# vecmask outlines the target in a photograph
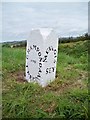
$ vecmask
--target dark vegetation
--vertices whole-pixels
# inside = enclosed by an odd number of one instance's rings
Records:
[[[64,38],[63,36],[63,38],[59,38],[58,41],[60,43],[66,43],[75,42],[89,40],[90,39],[90,35],[88,35],[88,33],[84,34],[83,36],[75,37],[68,37]],[[2,43],[2,47],[26,47],[27,43],[27,40],[22,40],[24,41],[18,41],[10,42],[6,42]]]
[[[76,42],[81,41],[90,40],[90,35],[87,34],[89,33],[85,33],[84,35],[77,37],[73,37],[63,38],[59,38],[59,43],[65,43]]]
[[[24,40],[23,41],[19,41],[7,42],[2,43],[2,47],[13,47],[11,48],[16,47],[26,47],[27,44],[25,43],[28,41]]]

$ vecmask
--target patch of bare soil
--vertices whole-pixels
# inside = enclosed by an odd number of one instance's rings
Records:
[[[63,93],[73,88],[78,88],[82,89],[86,87],[87,87],[83,82],[82,80],[78,80],[75,82],[70,82],[62,83],[55,87],[56,86],[52,86],[48,85],[45,89],[46,91],[50,91],[55,92],[53,93],[60,95],[58,94]]]
[[[63,80],[60,84],[60,82],[56,82],[54,80],[53,85],[52,83],[48,85],[45,89],[47,91],[52,91],[57,94],[59,95],[59,93],[61,93],[65,92],[70,89],[74,88],[78,88],[82,89],[87,87],[87,84],[83,83],[85,82],[83,81],[88,79],[88,73],[87,73],[83,71],[79,71],[79,76],[73,80],[71,81],[66,80],[68,81],[66,82],[67,81],[63,82]],[[56,79],[56,81],[59,79],[60,78]]]
[[[25,78],[25,74],[24,71],[20,71],[16,72],[10,73],[10,78],[16,80],[18,82],[27,82]]]
[[[62,93],[72,88],[78,88],[82,89],[86,87],[87,87],[85,83],[84,84],[83,80],[87,79],[87,73],[86,73],[82,71],[78,71],[80,72],[78,77],[73,80],[74,81],[68,81],[67,79],[67,83],[65,80],[65,82],[61,81],[60,83],[60,81],[58,77],[58,75],[56,79],[56,80],[44,88],[44,89],[46,92],[51,91],[55,93],[56,94]],[[9,76],[13,81],[13,79],[17,81],[18,82],[22,82],[20,83],[27,82],[25,79],[25,75],[24,71],[17,71],[19,72],[14,72],[9,74]]]

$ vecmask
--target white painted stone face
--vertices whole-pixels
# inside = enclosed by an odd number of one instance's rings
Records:
[[[37,82],[43,87],[47,85],[52,81],[55,79],[56,69],[57,58],[58,48],[58,40],[57,36],[53,30],[51,29],[45,28],[41,28],[39,29],[33,29],[30,33],[29,39],[27,41],[26,58],[26,78],[28,82]]]

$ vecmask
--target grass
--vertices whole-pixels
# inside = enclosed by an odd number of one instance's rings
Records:
[[[19,48],[15,49],[7,48],[4,47],[3,51],[1,52],[3,52],[3,56],[2,67],[4,68],[3,71],[6,72],[4,71],[8,72],[6,71],[10,72],[13,72],[19,70],[24,70],[25,64],[25,49],[21,49]]]
[[[89,99],[87,85],[88,80],[87,75],[88,56],[87,49],[87,41],[81,41],[83,42],[70,43],[60,44],[59,47],[58,57],[57,66],[56,80],[49,84],[47,87],[43,88],[37,84],[29,83],[22,81],[23,73],[24,75],[25,63],[25,48],[11,48],[3,47],[2,52],[3,54],[2,59],[3,59],[2,63],[3,75],[2,73],[3,80],[2,78],[3,88],[3,101],[2,99],[3,110],[2,112],[3,118],[42,118],[59,118],[67,120],[86,120],[88,117],[88,97]]]

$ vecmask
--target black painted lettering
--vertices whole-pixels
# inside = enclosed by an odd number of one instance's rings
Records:
[[[41,77],[39,71],[37,77]]]
[[[49,68],[49,73],[51,73],[51,68]]]
[[[46,74],[51,73],[55,71],[55,67],[51,67],[46,69]]]
[[[29,55],[30,49],[27,50],[27,51]]]
[[[46,74],[48,74],[48,67],[46,70]]]
[[[41,63],[42,59],[41,57],[39,61],[40,61]]]
[[[56,63],[56,60],[54,60],[54,63]]]
[[[49,47],[50,52],[51,51],[51,47]]]
[[[37,80],[35,79],[40,80],[42,69],[41,70],[42,66],[42,63],[41,63],[43,59],[44,58],[41,58],[42,55],[38,46],[34,45],[29,47],[30,49],[27,50],[28,53],[26,58],[28,59],[28,54],[29,54],[31,50],[35,50],[35,53],[36,51],[39,58],[39,63],[38,74],[36,76],[32,76],[29,72],[28,70],[27,72],[29,76],[29,79],[33,80]],[[36,63],[36,60],[33,60],[32,58],[31,62]],[[47,56],[45,56],[44,60],[48,59],[47,58]],[[28,67],[28,65],[25,66]]]
[[[49,52],[48,48],[46,51],[47,55]]]
[[[34,47],[36,51],[36,45],[33,45],[33,49]]]
[[[47,54],[50,52],[46,51]]]
[[[37,77],[34,78],[39,81],[41,80]]]
[[[54,54],[55,56],[57,52],[55,48],[54,50]]]
[[[53,73],[55,68],[53,67],[52,67],[52,71]]]
[[[40,68],[39,67],[39,72],[42,72]]]
[[[32,75],[32,80],[34,80],[35,79]]]
[[[30,46],[31,51],[32,49],[32,47]]]
[[[44,56],[43,62],[47,62],[46,59],[47,61],[47,56],[48,55]]]
[[[39,63],[39,67],[41,68],[42,67],[42,63]]]
[[[41,56],[41,52],[40,53],[39,51],[38,56]]]
[[[32,77],[30,74],[29,78],[31,79]]]
[[[37,47],[36,51],[39,51],[39,47]]]
[[[53,52],[53,47],[51,45],[52,50]]]

